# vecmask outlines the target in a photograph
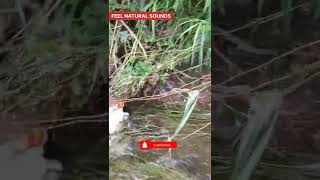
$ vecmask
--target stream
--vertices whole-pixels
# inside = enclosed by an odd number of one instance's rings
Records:
[[[211,179],[211,115],[209,111],[194,111],[191,116],[186,125],[172,141],[177,141],[177,149],[154,149],[143,151],[139,149],[139,141],[149,139],[152,141],[168,141],[168,137],[172,136],[182,117],[182,109],[174,109],[170,108],[145,105],[139,107],[135,106],[131,110],[129,104],[129,108],[132,112],[123,132],[117,135],[118,141],[109,148],[109,179],[155,179],[180,179],[207,180]]]

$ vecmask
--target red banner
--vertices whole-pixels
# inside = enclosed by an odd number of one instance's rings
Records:
[[[174,14],[173,12],[109,12],[109,20],[173,20]]]

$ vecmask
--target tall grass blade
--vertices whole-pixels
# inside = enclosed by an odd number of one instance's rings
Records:
[[[242,135],[240,140],[239,149],[236,155],[233,169],[232,173],[231,180],[249,180],[251,176],[254,172],[257,165],[258,164],[272,134],[273,129],[275,124],[278,117],[278,110],[281,104],[282,100],[282,93],[275,91],[268,91],[255,94],[251,99],[249,112],[248,113],[248,120],[246,125],[243,130]]]
[[[152,42],[154,40],[156,36],[156,31],[155,33],[156,29],[156,24],[155,26],[156,21],[152,20],[151,22],[152,34]],[[153,12],[157,12],[157,7],[158,1],[156,0],[153,4]]]
[[[189,120],[191,113],[192,113],[195,106],[200,92],[198,91],[200,90],[194,90],[190,92],[189,93],[189,94],[187,102],[184,110],[182,119],[180,123],[175,131],[174,135],[170,138],[172,140],[181,130],[185,125],[188,120]]]
[[[181,34],[178,38],[177,40],[178,40],[186,34],[190,32],[191,31],[193,30],[191,29],[197,28],[195,27],[199,26],[199,24],[196,24],[190,27],[182,33]]]
[[[258,0],[257,11],[259,17],[260,15],[261,17],[263,8],[264,2],[264,0]]]
[[[192,66],[194,61],[194,57],[196,52],[196,47],[198,43],[198,38],[201,26],[202,25],[198,25],[196,32],[194,36],[193,46],[192,47],[192,54],[191,61],[190,65]]]
[[[22,7],[22,3],[21,0],[15,0],[16,7],[20,17],[21,21],[24,27],[26,24],[26,19],[25,14]]]
[[[200,65],[199,68],[200,72],[202,72],[203,64],[203,59],[204,55],[203,51],[204,49],[205,35],[205,31],[203,30],[201,35],[200,48],[199,55],[198,64]]]
[[[203,9],[203,13],[206,13],[204,12],[209,11],[210,14],[211,8],[211,0],[206,0],[205,3],[205,5]]]
[[[320,17],[320,1],[318,0],[313,0],[312,3],[313,11],[314,13],[313,18],[314,20],[318,20]]]
[[[289,11],[292,7],[292,0],[282,0],[281,2],[281,6],[284,16],[284,29],[286,33],[289,33],[291,28],[290,29],[291,25],[291,18],[290,11]]]

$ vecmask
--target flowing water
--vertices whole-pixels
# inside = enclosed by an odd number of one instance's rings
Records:
[[[175,110],[149,106],[149,108],[144,107],[137,109],[132,113],[128,123],[125,127],[125,130],[117,135],[118,141],[109,147],[109,159],[110,163],[109,170],[109,175],[110,179],[169,179],[183,179],[206,180],[211,179],[211,122],[210,112],[193,112],[193,114],[181,132],[171,141],[177,141],[177,148],[169,150],[167,149],[154,149],[143,151],[139,150],[139,141],[149,139],[152,141],[168,141],[168,137],[172,136],[182,117],[182,111],[177,109]]]

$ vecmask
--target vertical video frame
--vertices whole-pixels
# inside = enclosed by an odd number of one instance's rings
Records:
[[[199,1],[177,1],[109,0],[108,5],[108,23],[109,42],[108,46],[109,96],[109,179],[115,180],[120,179],[157,179],[161,180],[180,179],[207,180],[211,179],[211,4],[211,0]]]

